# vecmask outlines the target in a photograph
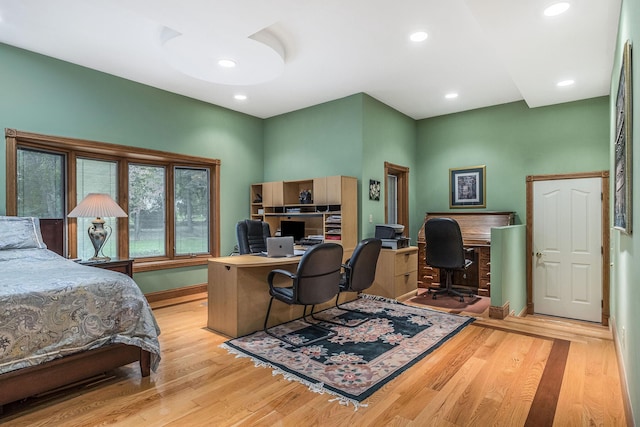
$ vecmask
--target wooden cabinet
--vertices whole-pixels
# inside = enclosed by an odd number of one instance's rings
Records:
[[[265,182],[251,185],[250,193],[251,201],[251,219],[258,219],[268,222],[273,235],[280,227],[280,222],[284,220],[301,221],[305,222],[305,235],[322,235],[325,240],[341,244],[345,249],[345,253],[352,251],[358,243],[357,179],[353,177],[341,176],[331,176],[292,181]],[[309,193],[309,197],[300,197]]]
[[[79,261],[79,263],[83,265],[105,269],[118,272],[123,273],[131,277],[133,273],[133,259],[126,259],[112,258],[106,261],[102,260],[87,260]]]
[[[268,207],[281,206],[284,204],[284,185],[283,181],[278,181],[274,182],[270,182],[262,183],[262,190],[263,192],[262,197],[263,201],[262,203],[264,207]]]
[[[314,204],[319,205],[338,205],[342,203],[342,176],[331,176],[329,177],[314,178],[313,183],[313,196]]]
[[[364,292],[367,293],[394,299],[406,299],[402,296],[406,297],[414,295],[417,288],[418,276],[417,266],[418,254],[418,247],[410,247],[396,250],[388,249],[382,249],[378,260],[375,278],[373,285]]]
[[[491,228],[512,225],[514,221],[514,212],[444,212],[440,213],[426,213],[425,222],[432,218],[441,217],[452,218],[458,222],[461,230],[465,248],[472,249],[468,252],[474,263],[463,273],[458,271],[454,275],[454,284],[472,287],[480,296],[490,296],[490,272]],[[418,278],[420,287],[439,286],[441,276],[438,268],[434,268],[426,264],[426,245],[424,237],[424,224],[418,234]]]

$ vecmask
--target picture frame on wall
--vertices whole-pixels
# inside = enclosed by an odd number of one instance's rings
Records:
[[[369,184],[369,200],[375,201],[379,201],[380,199],[381,186],[380,181],[376,180],[370,179]]]
[[[628,40],[624,46],[622,64],[616,101],[616,120],[614,140],[615,171],[614,182],[614,228],[618,229],[629,235],[632,231],[632,114],[631,107],[632,103],[631,60],[631,44]]]
[[[482,208],[486,207],[486,165],[449,169],[450,179],[450,208]]]

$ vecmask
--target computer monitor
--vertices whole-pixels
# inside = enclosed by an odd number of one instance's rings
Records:
[[[282,220],[280,223],[280,236],[292,236],[295,242],[299,241],[305,237],[305,221],[296,221]]]

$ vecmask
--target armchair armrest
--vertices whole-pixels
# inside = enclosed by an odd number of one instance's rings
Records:
[[[296,280],[297,276],[296,274],[286,270],[280,269],[274,269],[268,274],[267,279],[270,288],[273,288],[273,279],[277,273],[278,274],[283,275],[287,277],[292,280]]]

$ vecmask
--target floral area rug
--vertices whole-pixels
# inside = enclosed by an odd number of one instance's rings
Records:
[[[308,320],[330,330],[336,334],[305,345],[305,342],[313,341],[322,336],[318,329],[299,319],[271,328],[270,331],[286,338],[299,346],[290,345],[261,331],[225,342],[222,346],[239,357],[250,357],[256,365],[273,368],[275,374],[283,374],[285,378],[306,384],[312,391],[334,395],[341,404],[363,406],[362,402],[385,384],[403,372],[437,348],[475,319],[469,317],[446,313],[426,308],[411,306],[394,301],[362,294],[360,299],[341,305],[355,312],[331,308],[315,314],[316,318],[337,322],[343,325],[314,320],[307,316]]]

